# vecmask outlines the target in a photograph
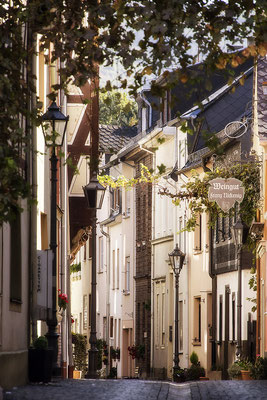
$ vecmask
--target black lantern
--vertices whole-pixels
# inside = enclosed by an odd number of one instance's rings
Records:
[[[89,183],[85,186],[84,185],[83,189],[87,202],[89,210],[90,209],[101,209],[103,203],[105,191],[105,187],[104,187],[98,182],[96,173],[93,173],[93,175]]]
[[[241,247],[243,243],[243,237],[244,227],[245,227],[243,222],[242,222],[240,218],[239,218],[237,222],[235,224],[232,229],[234,242],[237,247]]]
[[[60,148],[63,144],[66,130],[69,119],[69,116],[65,116],[60,110],[55,101],[53,101],[49,107],[47,112],[42,116],[42,127],[45,140],[46,146],[51,147],[59,146]]]
[[[179,275],[182,269],[185,258],[185,255],[179,248],[177,243],[176,246],[174,250],[170,253],[169,254],[168,253],[171,265],[171,266],[175,274],[175,275]]]

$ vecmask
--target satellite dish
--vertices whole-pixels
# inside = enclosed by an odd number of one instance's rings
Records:
[[[243,122],[239,121],[232,121],[226,125],[224,129],[225,135],[229,138],[233,139],[235,138],[239,138],[244,135],[247,131],[248,128],[247,121]],[[239,134],[236,135],[235,132],[240,130]]]

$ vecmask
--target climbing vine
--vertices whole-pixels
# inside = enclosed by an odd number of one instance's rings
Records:
[[[127,179],[124,175],[115,179],[108,175],[98,176],[99,182],[105,186],[116,187],[123,187],[128,189],[138,184],[145,183],[152,183],[159,186],[159,194],[170,197],[174,205],[179,206],[182,200],[186,200],[191,214],[187,221],[184,231],[194,231],[196,227],[199,213],[205,212],[209,214],[209,226],[214,226],[218,216],[224,216],[228,215],[214,202],[208,199],[209,181],[216,178],[235,178],[241,180],[245,191],[244,198],[240,205],[239,213],[244,223],[250,226],[254,219],[257,210],[261,205],[261,190],[260,181],[261,161],[255,157],[251,159],[240,162],[236,161],[230,165],[222,165],[215,167],[213,171],[206,172],[203,177],[194,170],[192,170],[192,175],[188,182],[184,184],[179,192],[173,193],[167,187],[163,187],[158,184],[163,173],[154,173],[145,166],[141,164],[141,174],[140,178]],[[234,214],[234,207],[229,212],[232,217]]]

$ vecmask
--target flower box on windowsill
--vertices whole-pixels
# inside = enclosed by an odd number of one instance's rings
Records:
[[[197,341],[193,341],[192,344],[194,346],[201,346],[201,342]]]

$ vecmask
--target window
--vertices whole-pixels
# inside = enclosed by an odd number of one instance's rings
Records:
[[[181,231],[183,228],[183,218],[181,215],[179,218],[179,233],[180,231],[179,235],[178,240],[179,238],[179,248],[182,249],[182,239],[183,233],[182,235]]]
[[[113,338],[114,333],[113,318],[114,317],[110,317],[110,338]]]
[[[130,257],[126,257],[125,264],[125,293],[129,293],[130,291]]]
[[[87,329],[88,319],[88,308],[87,299],[87,295],[84,295],[83,298],[83,330],[86,330]]]
[[[111,189],[111,213],[114,214],[119,214],[121,211],[121,188],[114,188],[116,189]]]
[[[103,338],[106,342],[107,338],[107,318],[105,317],[103,317]]]
[[[221,344],[222,340],[222,332],[223,326],[222,328],[223,320],[223,297],[224,296],[220,295],[219,300],[219,341]]]
[[[22,282],[22,276],[21,253],[21,216],[18,211],[14,220],[10,224],[10,301],[16,303],[21,304],[22,296],[21,288]]]
[[[235,341],[236,337],[235,326],[236,328],[236,306],[235,293],[232,293],[232,340]]]
[[[114,338],[114,346],[116,349],[117,345],[117,319],[115,319],[114,323],[115,321],[114,328],[114,336],[113,334]]]
[[[164,100],[163,98],[161,106],[162,112],[161,114],[162,124],[166,124],[168,121],[170,117],[169,112],[169,105],[170,93],[171,92],[167,91],[165,93]]]
[[[47,221],[47,216],[45,213],[41,213],[41,249],[44,250],[48,249],[49,247],[48,242],[48,238]]]
[[[201,299],[202,298],[198,297],[194,299],[194,342],[199,343],[201,342]]]
[[[120,338],[121,326],[121,319],[118,319],[118,346],[120,349],[121,342]]]
[[[218,243],[219,243],[219,218],[217,215],[216,221],[215,236],[215,242]]]
[[[183,350],[183,301],[179,301],[179,319],[178,323],[179,339],[179,351],[182,352]]]
[[[115,289],[115,250],[113,250],[112,255],[112,273],[113,271],[112,276],[112,289]]]
[[[160,310],[159,306],[160,308],[159,299],[159,293],[157,293],[156,296],[156,345],[159,345],[159,337],[160,321]]]
[[[131,200],[130,196],[131,194],[130,190],[125,190],[125,216],[129,216],[131,211],[130,204],[130,200]]]
[[[87,248],[86,247],[87,243],[86,241],[83,247],[84,251],[84,255],[83,260],[86,261],[87,253],[86,255],[87,251],[86,253]]]
[[[221,229],[222,237],[222,241],[226,240],[225,239],[225,217],[222,217],[222,231]]]
[[[147,129],[147,109],[144,105],[142,108],[141,120],[142,122],[142,132],[146,131]]]
[[[116,288],[119,289],[120,273],[120,253],[118,248],[117,250],[117,269],[116,267],[117,271],[117,283]]]
[[[161,345],[164,346],[165,344],[165,285],[162,290],[163,290],[162,295],[162,301],[161,318],[162,331],[161,340]]]
[[[201,250],[202,242],[201,232],[202,230],[202,218],[201,214],[198,214],[197,219],[197,224],[194,233],[194,250],[200,251]]]
[[[103,250],[104,252],[103,245],[103,236],[102,236],[100,237],[99,238],[99,271],[100,273],[103,272],[104,266],[104,257]]]
[[[91,294],[89,294],[89,314],[88,312],[89,316],[89,322],[88,320],[89,324],[89,328],[91,326],[91,322],[92,312],[91,313],[92,309],[92,303]]]

